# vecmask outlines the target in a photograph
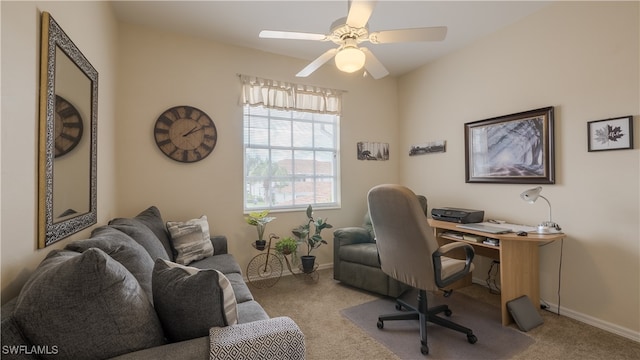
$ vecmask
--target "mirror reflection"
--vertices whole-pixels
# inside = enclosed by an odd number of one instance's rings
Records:
[[[55,97],[54,148],[55,158],[53,166],[53,209],[54,223],[89,212],[89,179],[90,149],[89,136],[83,136],[85,119],[90,119],[91,109],[91,81],[71,60],[60,48],[56,46],[55,80]]]
[[[42,12],[41,84],[40,103],[41,109],[40,126],[39,195],[39,236],[38,247],[43,248],[96,223],[97,219],[97,153],[97,107],[98,73],[55,21],[48,12]]]

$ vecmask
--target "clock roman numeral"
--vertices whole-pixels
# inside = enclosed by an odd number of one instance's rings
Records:
[[[169,127],[173,124],[173,120],[164,115],[163,115],[157,120],[160,122],[168,126]]]
[[[191,118],[192,114],[194,109],[190,107],[184,107],[185,111],[185,115],[184,118]]]
[[[76,112],[74,108],[70,107],[67,107],[63,109],[56,109],[59,115],[65,118],[73,116],[75,113]]]
[[[182,118],[179,112],[180,108],[173,108],[172,110],[171,108],[171,113],[172,113],[175,119],[179,119]]]
[[[60,134],[60,137],[71,141],[75,140],[77,137],[78,136],[71,135],[63,132],[63,133]]]
[[[156,128],[155,127],[154,132],[157,134],[168,134],[169,132],[169,130],[168,129]]]
[[[64,127],[69,128],[82,128],[82,124],[79,122],[65,122],[64,125]]]
[[[172,143],[171,139],[166,139],[164,140],[156,143],[160,146],[162,146]]]

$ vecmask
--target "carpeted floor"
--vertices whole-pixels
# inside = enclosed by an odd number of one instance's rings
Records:
[[[499,307],[479,301],[460,292],[448,298],[440,296],[428,294],[429,307],[446,303],[454,313],[448,318],[444,315],[440,316],[472,329],[478,340],[474,345],[469,343],[466,335],[431,323],[427,327],[427,333],[430,359],[457,359],[464,360],[476,358],[485,359],[508,359],[521,352],[534,343],[533,338],[518,330],[501,325]],[[395,314],[400,312],[395,310],[395,302],[389,298],[383,298],[345,309],[341,313],[369,334],[373,338],[387,347],[402,359],[412,359],[421,358],[418,320],[385,321],[383,330],[377,329],[377,319],[380,314]],[[418,292],[411,292],[404,297],[406,301],[415,306]],[[506,348],[503,344],[510,344]]]
[[[270,316],[289,316],[297,323],[305,335],[308,360],[356,359],[371,360],[401,359],[355,324],[340,314],[342,310],[381,298],[373,294],[343,285],[333,279],[332,269],[319,271],[319,278],[317,282],[311,281],[304,276],[284,276],[272,287],[264,289],[251,288],[254,297],[265,309]],[[549,312],[541,312],[545,323],[525,334],[535,342],[523,351],[512,356],[513,359],[552,360],[557,359],[569,360],[602,359],[616,360],[621,359],[640,359],[640,344],[635,342],[563,316],[558,316]],[[490,294],[487,289],[476,284],[464,289],[457,290],[452,296],[461,293],[494,306],[499,304],[499,296]],[[482,334],[478,333],[479,342],[482,338]],[[465,342],[465,346],[477,346],[469,344]]]

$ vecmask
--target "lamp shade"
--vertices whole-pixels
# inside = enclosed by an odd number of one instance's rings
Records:
[[[526,190],[520,194],[521,198],[531,204],[532,204],[539,198],[544,199],[547,203],[549,207],[549,221],[545,221],[540,224],[537,229],[536,233],[541,234],[547,234],[560,233],[561,229],[559,225],[552,221],[552,213],[551,205],[548,199],[541,195],[542,188],[543,187],[540,186]]]
[[[365,60],[365,54],[361,50],[356,47],[345,47],[338,52],[335,56],[335,62],[338,69],[343,72],[352,73],[359,70],[364,66]]]
[[[533,204],[537,199],[542,190],[542,186],[537,186],[539,187],[532,188],[525,191],[520,194],[520,196],[523,200]]]

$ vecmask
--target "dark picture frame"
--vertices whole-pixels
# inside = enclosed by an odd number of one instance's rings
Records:
[[[465,159],[466,167],[465,174],[467,183],[503,183],[526,184],[555,184],[554,135],[554,107],[546,107],[473,122],[465,123]]]
[[[618,150],[633,149],[633,117],[631,115],[620,117],[587,122],[588,138],[588,152],[614,150]]]

